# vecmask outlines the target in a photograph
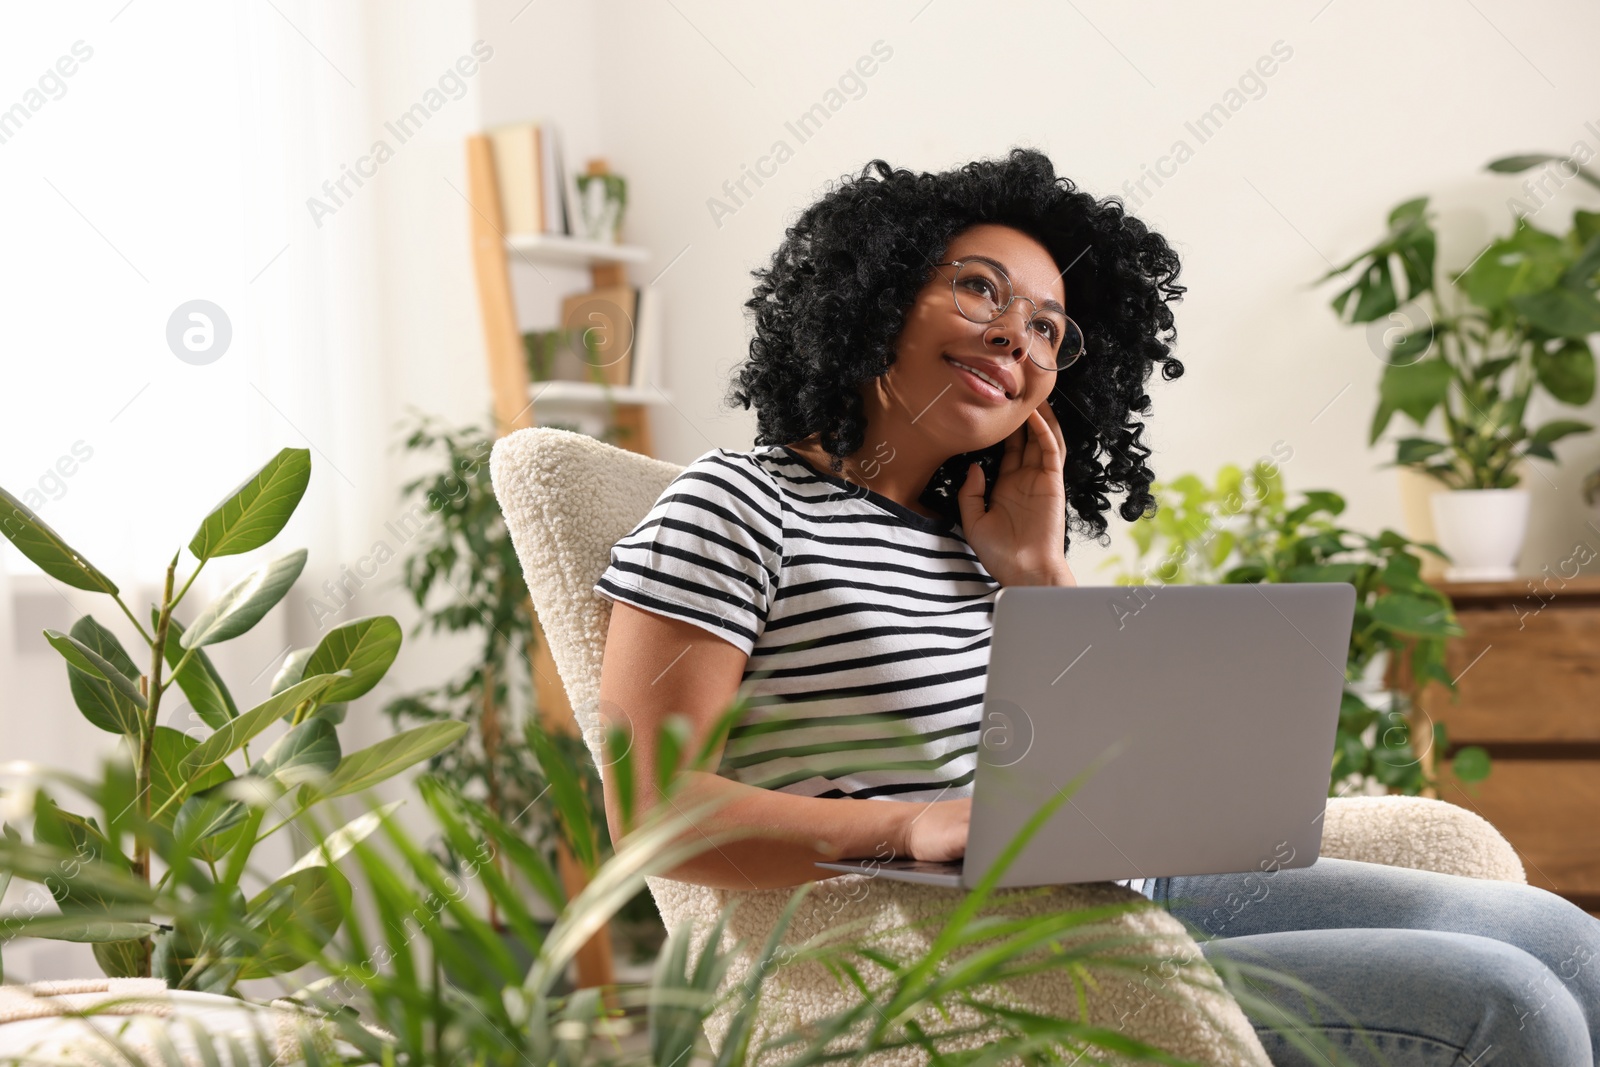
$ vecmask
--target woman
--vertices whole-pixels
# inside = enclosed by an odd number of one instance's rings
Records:
[[[1004,585],[1077,584],[1066,559],[1068,522],[1105,542],[1107,493],[1126,493],[1118,514],[1130,522],[1154,508],[1137,413],[1150,413],[1144,386],[1156,362],[1169,380],[1184,372],[1171,353],[1178,256],[1113,198],[1096,203],[1036,152],[1015,149],[1008,158],[921,176],[875,161],[806,210],[789,231],[750,299],[756,330],[731,398],[758,411],[758,447],[744,453],[713,448],[685,469],[633,531],[617,543],[596,591],[614,601],[601,686],[602,707],[647,739],[672,712],[695,723],[695,748],[737,693],[748,697],[751,711],[727,735],[716,774],[693,774],[687,795],[724,800],[707,833],[729,826],[759,826],[764,836],[713,849],[669,873],[682,880],[729,888],[786,887],[819,877],[815,861],[891,854],[941,862],[964,855],[994,594]],[[1348,1009],[1391,1064],[1592,1064],[1600,1038],[1600,924],[1570,903],[1536,888],[1325,858],[1310,867],[1278,870],[1267,898],[1244,908],[1204,950],[1292,972]],[[1224,903],[1250,898],[1242,874],[1153,879],[1133,886],[1195,928]],[[1261,1019],[1256,1027],[1276,1064],[1302,1061]],[[655,782],[654,746],[636,745],[636,781]],[[605,777],[612,832],[621,831],[614,781]],[[1357,1055],[1365,1045],[1337,1025],[1327,1033]]]

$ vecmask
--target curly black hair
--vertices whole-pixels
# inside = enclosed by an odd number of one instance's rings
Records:
[[[978,160],[946,172],[918,174],[872,159],[855,178],[847,175],[790,225],[769,266],[752,271],[758,282],[745,307],[754,312],[755,332],[727,400],[758,411],[757,445],[786,444],[817,434],[837,473],[843,458],[862,448],[867,425],[859,387],[888,371],[907,312],[953,236],[978,223],[1011,225],[1042,243],[1063,271],[1069,312],[1085,333],[1086,352],[1061,373],[1049,398],[1064,434],[1068,525],[1107,545],[1107,492],[1127,492],[1118,513],[1130,522],[1156,510],[1141,423],[1131,413],[1151,414],[1145,384],[1156,361],[1168,381],[1182,375],[1184,367],[1169,351],[1176,334],[1170,303],[1182,298],[1178,256],[1161,235],[1150,230],[1113,196],[1099,201],[1056,173],[1049,158],[1035,150],[1014,147],[1005,160]],[[920,502],[951,520],[960,520],[956,489],[973,460],[981,463],[991,488],[1005,447],[1000,441],[989,448],[952,457],[935,472]]]

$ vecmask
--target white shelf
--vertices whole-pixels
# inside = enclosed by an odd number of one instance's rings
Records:
[[[530,397],[536,403],[548,403],[552,402],[572,404],[603,405],[607,402],[606,391],[592,382],[558,381],[533,382],[530,387]],[[660,390],[654,387],[628,387],[612,386],[609,391],[611,401],[618,403],[643,404],[661,404],[669,402],[669,398]]]
[[[528,258],[555,264],[585,266],[601,263],[644,263],[650,258],[649,249],[642,247],[587,240],[560,235],[537,233],[514,233],[505,236],[506,246],[512,251]]]

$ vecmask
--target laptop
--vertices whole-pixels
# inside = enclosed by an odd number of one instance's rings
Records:
[[[850,858],[816,865],[834,871],[960,888],[975,888],[1024,824],[1053,796],[1068,794],[998,880],[999,887],[1016,887],[1307,867],[1318,857],[1355,602],[1351,583],[1315,583],[1003,588],[996,597],[967,848],[964,858],[943,864],[904,858]]]

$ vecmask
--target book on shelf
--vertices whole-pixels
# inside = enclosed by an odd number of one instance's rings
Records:
[[[652,286],[646,286],[638,290],[636,305],[632,377],[631,384],[638,389],[647,389],[654,385],[664,334],[662,324],[661,293]]]
[[[508,234],[537,233],[571,235],[570,201],[567,186],[573,181],[563,162],[560,133],[555,125],[547,121],[542,123],[514,123],[491,127],[486,132],[490,139],[504,226]]]
[[[597,378],[612,387],[646,388],[652,384],[659,356],[663,331],[659,291],[625,285],[600,288],[568,296],[563,300],[561,325],[553,330],[527,332],[524,336],[531,380],[597,383]]]

